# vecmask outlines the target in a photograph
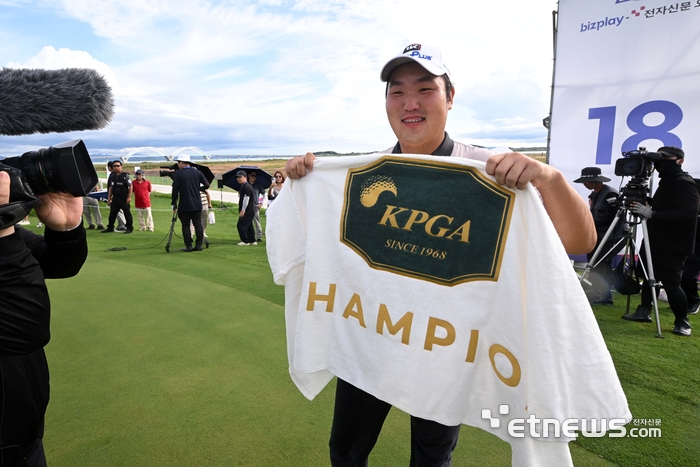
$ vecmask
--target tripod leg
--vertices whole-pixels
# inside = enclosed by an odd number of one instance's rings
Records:
[[[641,224],[642,224],[644,239],[646,240],[645,249],[646,257],[647,259],[648,277],[651,287],[652,298],[654,307],[655,318],[658,338],[663,338],[661,330],[658,307],[657,290],[657,283],[654,277],[654,272],[651,253],[651,245],[649,242],[647,223],[647,219],[642,219]]]
[[[621,207],[616,214],[611,224],[608,228],[603,238],[599,243],[591,258],[586,265],[585,269],[580,278],[581,283],[585,281],[590,273],[592,268],[596,267],[601,262],[610,255],[612,251],[619,247],[623,239],[620,240],[607,252],[603,256],[600,261],[596,262],[612,234],[615,230],[615,228],[627,211]]]
[[[170,228],[168,239],[167,243],[165,247],[166,252],[170,253],[170,247],[174,230],[175,224],[177,220],[177,211],[173,211],[173,215],[172,222]]]

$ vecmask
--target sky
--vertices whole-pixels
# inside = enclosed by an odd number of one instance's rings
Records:
[[[11,156],[77,138],[84,140],[91,154],[125,155],[136,148],[155,147],[169,154],[181,147],[195,147],[207,154],[296,155],[311,151],[364,152],[383,150],[396,143],[384,111],[384,85],[378,77],[382,66],[412,42],[439,45],[456,86],[455,104],[448,117],[447,132],[457,141],[491,147],[546,146],[547,133],[541,121],[549,112],[553,49],[552,14],[558,3],[550,0],[453,1],[381,0],[228,0],[0,0],[0,66],[11,68],[94,68],[109,81],[115,101],[115,114],[111,124],[100,130],[44,135],[0,136],[0,156]]]

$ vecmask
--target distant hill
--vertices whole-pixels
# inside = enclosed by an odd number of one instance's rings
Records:
[[[375,152],[377,151],[363,152],[340,153],[338,153],[334,151],[319,151],[317,152],[313,152],[314,155],[317,156],[321,157],[326,156],[348,156],[359,155],[370,154]]]
[[[342,156],[357,155],[370,154],[378,151],[362,152],[340,153],[333,151],[318,151],[313,153],[314,155],[319,157],[328,156]],[[546,147],[520,147],[516,148],[512,148],[514,152],[542,153],[546,153]],[[481,148],[485,146],[480,146],[474,145]]]
[[[540,152],[545,153],[546,151],[546,147],[521,147],[519,148],[511,148],[516,152]]]

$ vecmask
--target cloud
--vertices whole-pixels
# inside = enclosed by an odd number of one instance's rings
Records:
[[[457,97],[447,125],[465,141],[526,140],[543,143],[546,136],[540,124],[548,109],[551,74],[551,11],[557,3],[543,0],[470,3],[465,12],[456,11],[453,2],[436,0],[428,6],[416,0],[302,0],[236,1],[116,0],[97,2],[85,0],[41,0],[30,2],[0,0],[19,16],[24,11],[28,21],[38,13],[60,17],[62,21],[48,21],[49,28],[21,28],[20,43],[46,42],[43,48],[7,66],[49,68],[74,66],[94,68],[105,76],[113,88],[117,106],[113,123],[102,131],[82,133],[104,150],[123,151],[125,147],[152,146],[174,147],[195,146],[219,153],[226,151],[301,153],[313,149],[344,151],[381,149],[392,145],[394,137],[387,124],[383,108],[384,85],[377,78],[382,65],[410,42],[423,41],[439,44],[456,81]],[[70,23],[87,27],[71,28],[77,35],[69,48],[62,45],[60,30]]]
[[[117,79],[115,74],[108,65],[93,58],[88,52],[82,51],[76,51],[65,48],[61,48],[57,50],[52,46],[46,46],[36,55],[25,62],[21,63],[9,62],[7,68],[40,68],[52,70],[66,68],[89,68],[98,71],[108,82],[113,89],[117,86]]]

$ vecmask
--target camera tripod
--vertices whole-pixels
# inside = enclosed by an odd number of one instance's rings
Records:
[[[220,190],[220,202],[217,208],[222,209],[227,209],[228,207],[228,206],[224,204],[223,197],[223,185]]]
[[[176,210],[173,210],[173,214],[172,221],[169,231],[167,245],[166,243],[165,249],[167,253],[170,253],[170,248],[175,227],[178,218]],[[203,243],[206,248],[209,248],[209,244],[208,240],[204,237]],[[185,249],[183,248],[174,251],[182,251]]]
[[[580,281],[584,282],[592,270],[609,257],[616,254],[624,243],[623,265],[622,270],[626,278],[636,282],[631,276],[635,271],[636,262],[634,258],[635,252],[640,250],[637,247],[637,226],[642,225],[642,236],[645,246],[646,265],[640,260],[645,280],[651,288],[657,334],[657,338],[663,338],[659,317],[657,291],[660,283],[655,280],[647,224],[647,219],[630,211],[626,203],[621,199],[622,205],[618,210],[613,221],[600,242],[593,255],[585,267],[584,271],[581,275]],[[615,230],[618,223],[627,221],[630,228],[606,253],[601,256],[607,242]],[[628,293],[626,315],[629,315],[631,298]]]

